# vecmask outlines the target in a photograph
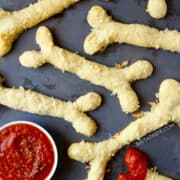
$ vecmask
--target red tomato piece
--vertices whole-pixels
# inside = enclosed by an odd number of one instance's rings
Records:
[[[147,158],[145,154],[141,151],[135,148],[130,148],[125,154],[125,162],[130,172],[130,174],[138,180],[144,180],[146,176],[148,165]]]

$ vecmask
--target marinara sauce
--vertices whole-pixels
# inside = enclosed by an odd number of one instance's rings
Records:
[[[147,172],[148,166],[148,161],[147,157],[143,152],[136,148],[130,148],[126,151],[125,156],[125,163],[128,168],[129,172],[127,173],[122,173],[118,176],[117,180],[145,180]]]
[[[0,179],[5,180],[44,180],[50,173],[53,167],[55,159],[54,151],[51,142],[44,132],[34,126],[29,124],[18,123],[7,126],[0,131]]]

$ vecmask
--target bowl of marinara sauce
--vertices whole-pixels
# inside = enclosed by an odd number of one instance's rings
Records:
[[[47,180],[51,179],[55,171],[57,166],[58,156],[57,149],[54,141],[49,133],[43,128],[35,123],[23,121],[17,121],[6,124],[0,128],[0,179],[3,180]]]

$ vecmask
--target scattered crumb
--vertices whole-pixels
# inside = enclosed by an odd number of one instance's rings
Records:
[[[125,67],[129,64],[128,60],[124,61],[123,62],[119,64],[115,64],[115,66],[117,69],[121,69]]]
[[[157,99],[155,101],[151,101],[147,103],[152,106],[153,106],[159,103],[159,100]]]
[[[87,170],[88,168],[89,170],[90,166],[89,162],[87,162],[85,163]]]
[[[110,173],[111,171],[111,169],[109,167],[107,170],[106,168],[106,173]]]
[[[133,113],[133,118],[137,119],[143,117],[144,116],[144,112],[142,110],[141,112]]]

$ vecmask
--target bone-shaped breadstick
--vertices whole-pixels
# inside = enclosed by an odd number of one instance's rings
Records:
[[[121,105],[124,112],[132,112],[136,110],[139,106],[139,102],[137,96],[130,86],[130,82],[134,81],[138,79],[142,79],[146,78],[152,74],[153,68],[149,62],[145,61],[139,61],[130,66],[123,69],[112,68],[93,62],[82,57],[76,54],[61,48],[54,45],[53,39],[50,31],[45,27],[40,27],[37,32],[36,37],[37,42],[41,48],[41,52],[35,51],[30,51],[26,52],[20,56],[20,62],[23,66],[37,68],[41,66],[46,63],[49,63],[53,65],[57,68],[63,71],[68,71],[77,75],[83,79],[90,81],[91,83],[105,87],[113,92],[113,94],[117,94]]]
[[[147,12],[149,13],[151,17],[158,19],[160,19],[166,16],[167,11],[167,7],[166,0],[148,0],[148,3],[146,11]]]
[[[70,102],[66,102],[59,99],[56,99],[52,97],[47,96],[31,90],[26,90],[22,87],[18,88],[9,88],[3,87],[1,82],[0,87],[0,104],[15,109],[32,113],[62,118],[71,123],[75,130],[80,133],[87,136],[92,136],[96,131],[97,127],[94,121],[83,112],[86,112],[91,111],[95,109],[100,106],[101,102],[101,97],[97,94],[93,92],[91,92],[77,99],[74,103]],[[2,82],[2,77],[0,77],[0,81]]]
[[[104,176],[107,163],[115,154],[119,150],[124,146],[127,145],[136,140],[138,140],[149,133],[158,129],[171,122],[179,124],[180,122],[180,83],[174,80],[169,79],[164,81],[163,81],[160,87],[159,94],[159,103],[153,106],[150,112],[146,112],[143,117],[136,120],[128,125],[124,130],[120,131],[110,138],[101,142],[97,142],[93,143],[87,142],[74,143],[69,147],[68,152],[69,157],[73,159],[84,163],[87,162],[89,163],[90,169],[88,176],[88,180],[102,180]]]
[[[77,2],[81,0],[37,0],[39,1],[25,8],[18,11],[10,12],[0,9],[0,56],[7,54],[10,50],[14,41],[18,36],[19,34],[25,30],[34,26],[54,15],[63,11],[64,9]]]
[[[125,24],[118,22],[114,21],[106,12],[102,7],[98,6],[93,6],[90,10],[87,19],[89,24],[93,27],[92,31],[86,38],[84,44],[84,48],[85,52],[92,55],[93,54],[99,51],[100,51],[104,50],[107,46],[113,43],[125,43],[142,47],[150,48],[163,49],[168,50],[174,52],[180,52],[180,33],[175,30],[167,30],[161,31],[157,29],[145,25],[139,24]]]

